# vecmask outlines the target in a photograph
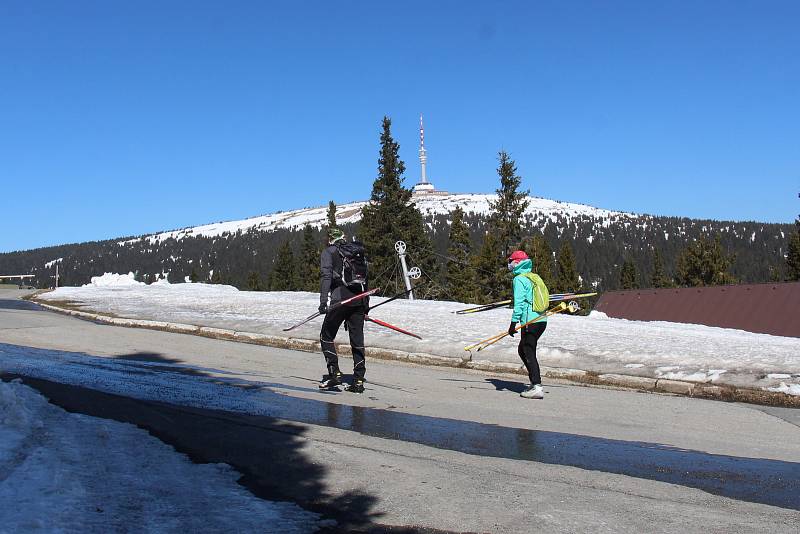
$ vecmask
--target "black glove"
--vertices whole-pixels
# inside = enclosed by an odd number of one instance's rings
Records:
[[[328,309],[327,303],[324,303],[324,302],[320,304],[318,308],[318,312],[321,314],[326,314],[327,312],[327,307]]]
[[[510,324],[508,331],[508,335],[513,337],[515,335],[516,331],[517,323],[512,321]]]

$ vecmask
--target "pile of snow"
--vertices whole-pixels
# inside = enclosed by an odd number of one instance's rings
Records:
[[[136,281],[134,273],[122,274],[110,273],[106,272],[101,276],[92,276],[89,284],[85,284],[84,287],[118,287],[131,286],[146,285],[142,282]]]
[[[0,514],[3,532],[28,532],[32,531],[121,532],[132,530],[185,531],[189,532],[228,531],[259,532],[278,525],[281,532],[311,532],[321,525],[319,516],[290,503],[259,500],[236,482],[240,475],[226,464],[194,464],[186,457],[135,426],[67,412],[49,403],[45,397],[18,381],[0,383]]]
[[[589,317],[558,315],[551,318],[539,345],[538,355],[542,365],[599,372],[759,387],[780,387],[781,383],[800,381],[800,339],[705,326],[678,323],[633,321],[609,318],[602,313],[592,313]],[[239,292],[234,287],[196,283],[146,286],[60,288],[39,298],[80,302],[87,308],[121,317],[190,324],[286,337],[283,328],[298,322],[316,310],[319,294],[303,292]],[[499,309],[477,314],[457,315],[452,312],[465,307],[463,303],[419,300],[398,300],[374,310],[371,315],[421,335],[423,340],[416,340],[370,323],[364,328],[369,346],[431,354],[460,360],[466,356],[476,360],[519,364],[515,339],[506,339],[481,352],[465,353],[464,346],[507,329],[511,311]],[[315,320],[290,332],[291,337],[318,340],[321,320]],[[341,330],[338,341],[347,342],[347,333]],[[384,299],[373,297],[371,304],[377,304]],[[789,393],[797,391],[787,385]]]
[[[781,382],[778,387],[774,387],[766,388],[771,391],[786,393],[786,394],[800,396],[800,383],[788,384]]]

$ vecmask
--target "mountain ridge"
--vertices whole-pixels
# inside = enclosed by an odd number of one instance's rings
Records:
[[[238,231],[269,231],[277,229],[299,229],[307,223],[316,228],[322,227],[327,221],[327,206],[280,211],[241,219],[217,222],[146,234],[130,239],[119,241],[119,244],[127,244],[142,239],[162,241],[171,238],[179,239],[188,235],[210,237]],[[441,215],[449,214],[459,204],[466,214],[489,215],[489,200],[495,198],[496,194],[476,193],[449,193],[440,195],[436,194],[415,195],[413,200],[424,216]],[[526,211],[526,215],[533,215],[537,212],[557,212],[569,218],[569,214],[613,215],[631,217],[640,217],[646,215],[600,208],[589,205],[529,196],[530,205]],[[360,219],[360,210],[369,201],[354,201],[337,205],[337,223],[343,225],[357,223]]]
[[[247,279],[253,272],[267,281],[274,266],[277,248],[287,241],[298,251],[305,223],[310,223],[316,241],[323,244],[322,227],[328,222],[326,206],[282,211],[259,216],[128,237],[46,247],[0,254],[0,270],[18,274],[35,274],[34,284],[44,288],[52,284],[56,264],[63,283],[74,285],[88,283],[91,277],[108,272],[135,272],[143,281],[166,276],[172,281],[182,281],[191,274],[201,280],[218,279],[241,288],[248,287]],[[784,267],[788,238],[795,225],[752,221],[726,221],[640,214],[530,196],[530,203],[521,222],[526,236],[539,231],[554,252],[567,239],[571,244],[582,279],[599,289],[614,289],[618,285],[621,265],[626,259],[634,262],[644,288],[651,273],[653,250],[661,253],[667,275],[674,273],[675,260],[685,246],[701,236],[719,235],[724,249],[737,256],[731,273],[746,284],[779,280]],[[474,252],[482,245],[490,210],[489,203],[496,194],[428,194],[415,196],[414,200],[422,213],[437,254],[445,254],[449,243],[450,213],[458,205],[464,210]],[[337,205],[337,222],[349,235],[357,235],[361,210],[367,200]]]

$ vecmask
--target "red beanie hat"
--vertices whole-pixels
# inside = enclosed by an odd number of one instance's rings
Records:
[[[528,255],[523,251],[521,250],[516,250],[509,256],[508,260],[510,261],[514,261],[519,262],[526,259],[529,259]]]

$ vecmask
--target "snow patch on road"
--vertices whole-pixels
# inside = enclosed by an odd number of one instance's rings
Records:
[[[4,532],[121,532],[130,531],[189,532],[214,531],[261,532],[278,524],[281,532],[311,532],[319,526],[319,516],[290,503],[259,500],[236,482],[240,475],[226,464],[194,464],[184,455],[133,425],[67,412],[49,403],[45,397],[18,381],[0,383],[0,528]]]

